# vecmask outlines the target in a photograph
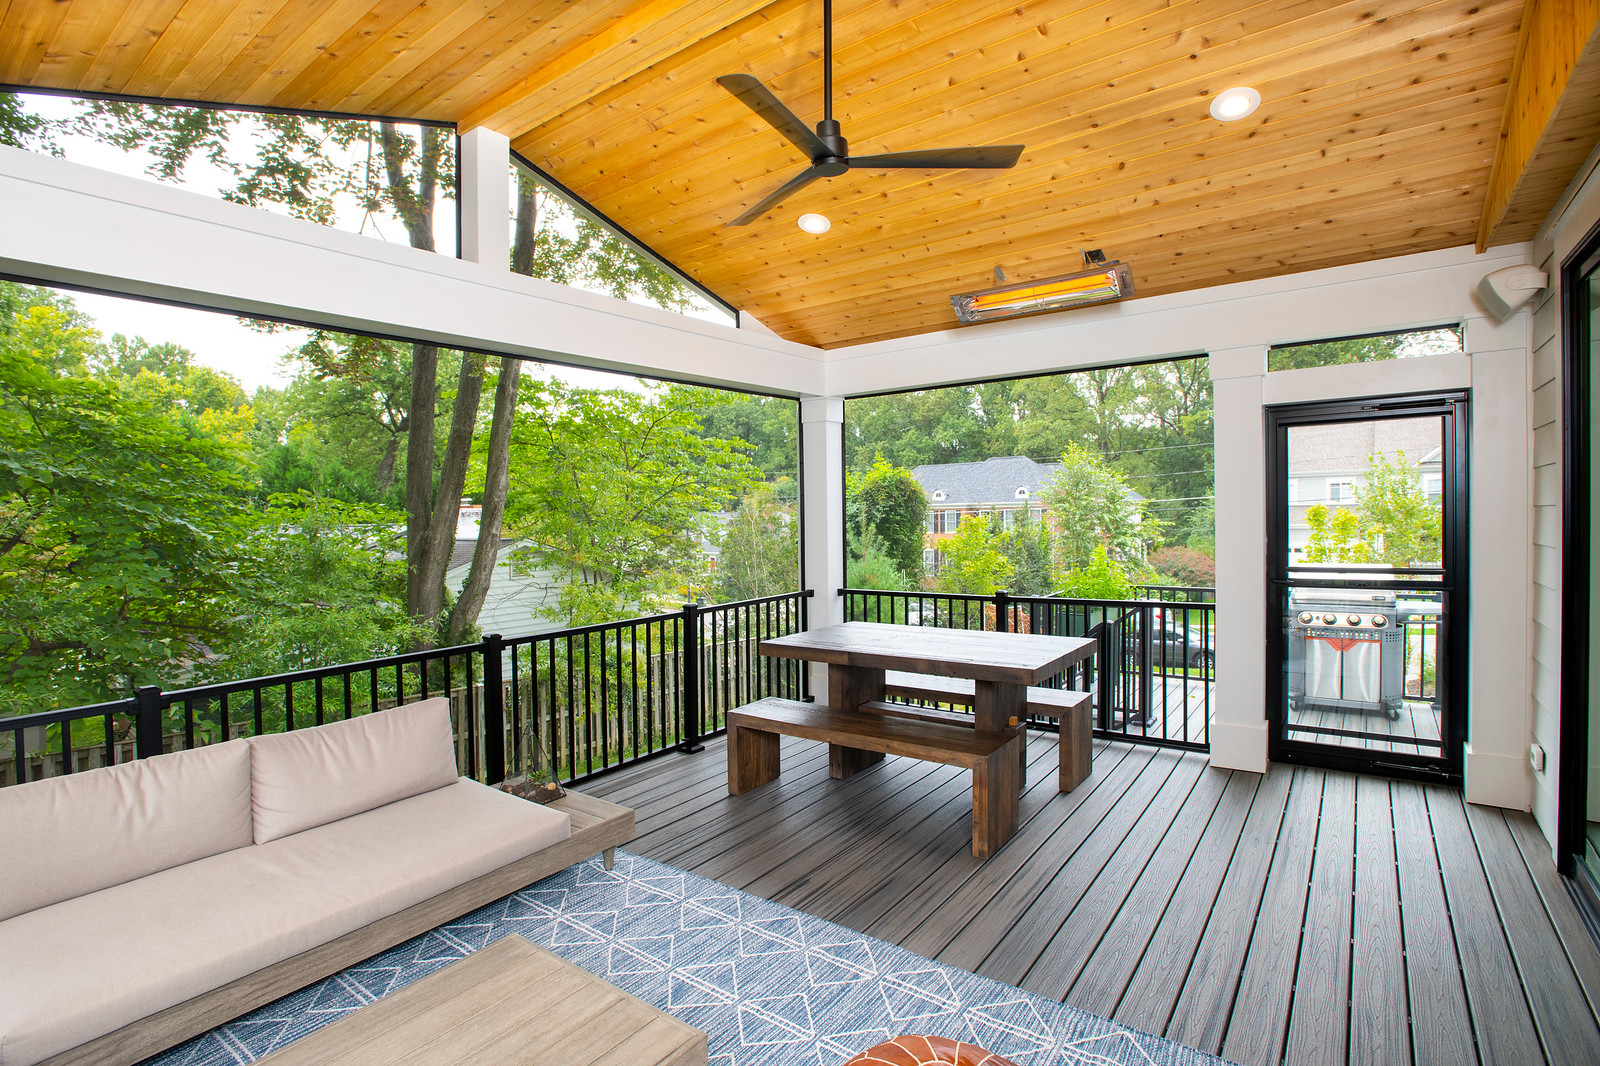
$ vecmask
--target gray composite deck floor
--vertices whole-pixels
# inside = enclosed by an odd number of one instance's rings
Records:
[[[1020,830],[996,856],[982,863],[970,856],[970,773],[895,756],[843,782],[828,779],[825,746],[785,738],[781,778],[741,798],[727,796],[725,742],[712,740],[700,754],[671,755],[587,783],[583,790],[636,808],[639,827],[633,851],[905,946],[916,952],[1243,1063],[1600,1063],[1600,960],[1555,871],[1543,838],[1529,816],[1467,805],[1457,790],[1278,764],[1265,776],[1211,769],[1202,755],[1097,741],[1093,777],[1069,795],[1055,792],[1055,737],[1034,736]]]

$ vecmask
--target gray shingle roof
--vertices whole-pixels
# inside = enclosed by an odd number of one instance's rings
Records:
[[[1023,499],[1036,496],[1061,467],[1061,463],[1040,463],[1025,456],[994,457],[980,462],[921,465],[911,470],[936,509],[961,505],[1019,505]],[[1018,488],[1027,489],[1028,497],[1018,497]],[[939,492],[945,493],[942,499],[936,497]]]

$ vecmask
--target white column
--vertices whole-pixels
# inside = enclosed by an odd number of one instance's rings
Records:
[[[509,271],[511,231],[510,219],[511,185],[509,140],[507,136],[479,126],[460,136],[459,155],[461,223],[461,259]]]
[[[1268,763],[1268,729],[1265,715],[1266,517],[1263,382],[1266,366],[1265,345],[1211,352],[1210,365],[1214,394],[1214,416],[1217,624],[1216,711],[1210,734],[1212,765],[1264,773]]]
[[[1533,796],[1528,755],[1531,733],[1530,619],[1532,490],[1530,482],[1530,371],[1527,348],[1472,353],[1472,378],[1469,522],[1469,574],[1471,601],[1468,612],[1452,611],[1451,623],[1469,625],[1468,698],[1454,698],[1454,713],[1469,713],[1464,762],[1464,794],[1470,802],[1528,811]]]
[[[816,592],[807,610],[810,629],[843,622],[843,603],[837,591],[844,586],[845,570],[844,545],[844,519],[843,398],[808,395],[800,400],[803,508],[801,517],[804,545],[804,582]],[[826,665],[812,664],[812,691],[824,697],[827,691]]]

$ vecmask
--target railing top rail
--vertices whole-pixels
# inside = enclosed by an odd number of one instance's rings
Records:
[[[131,715],[135,708],[135,701],[131,698],[105,702],[97,704],[32,713],[24,715],[0,717],[0,731],[8,732],[22,729],[40,727],[104,717],[108,715]]]
[[[1145,606],[1164,609],[1215,610],[1216,604],[1212,601],[1175,602],[1150,599],[1133,599],[1121,600],[1050,596],[1019,596],[1007,595],[1007,603],[1024,604],[1105,607],[1134,607]],[[838,591],[841,596],[857,595],[901,597],[920,600],[946,600],[991,605],[996,602],[992,595],[843,588]]]
[[[384,657],[225,682],[219,682],[162,692],[162,700],[167,705],[188,700],[201,699],[260,688],[276,687],[377,669],[425,663],[444,658],[471,654],[480,650],[482,645],[474,643],[398,654]]]
[[[554,630],[518,637],[502,637],[502,646],[523,645],[545,640],[559,639],[646,625],[682,618],[682,610],[658,614]],[[797,597],[807,597],[813,594],[811,590],[797,590],[792,592],[746,600],[708,605],[698,608],[703,613],[780,601]]]
[[[759,605],[790,599],[796,597],[809,598],[814,595],[814,590],[808,589],[780,594],[715,604],[702,607],[703,612]]]

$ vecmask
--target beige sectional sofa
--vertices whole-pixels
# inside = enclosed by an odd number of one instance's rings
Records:
[[[240,740],[0,790],[0,1066],[78,1063],[132,1063],[598,852],[609,852],[634,834],[632,811],[575,794],[549,806],[534,804],[457,776],[447,702],[435,699],[312,729]]]

